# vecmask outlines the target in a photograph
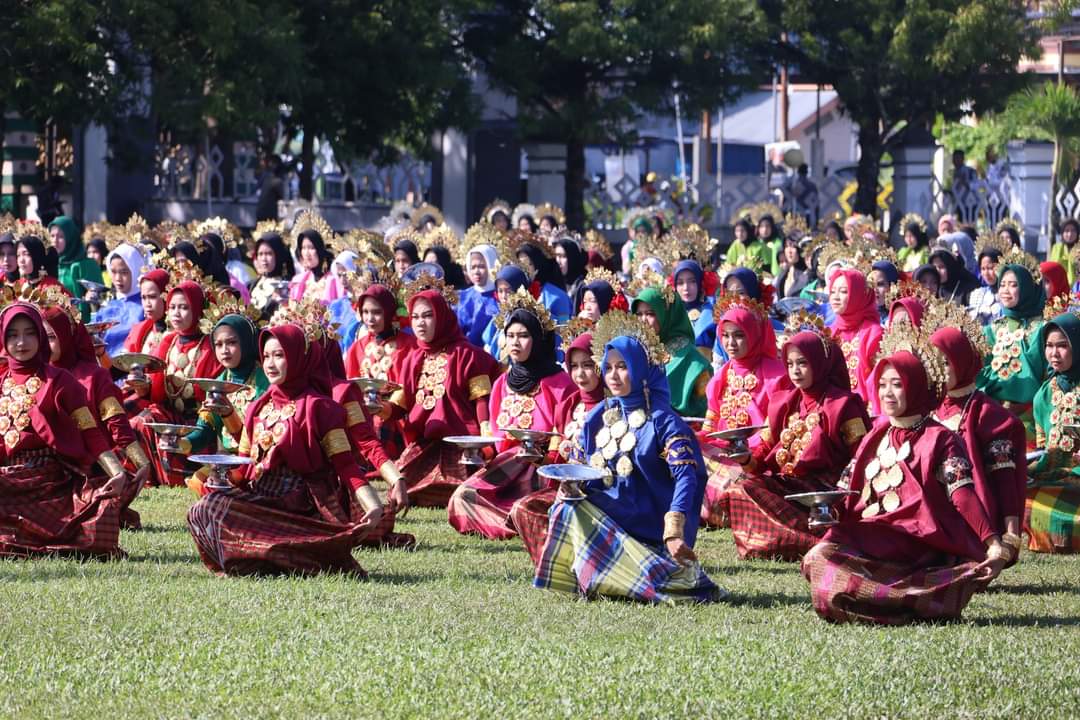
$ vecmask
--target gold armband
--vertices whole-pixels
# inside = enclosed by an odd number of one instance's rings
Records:
[[[1002,544],[1010,548],[1014,551],[1013,557],[1019,554],[1020,549],[1022,545],[1022,540],[1020,536],[1014,533],[1005,532],[1001,536],[1001,540]]]
[[[365,421],[365,416],[358,402],[354,401],[350,401],[344,405],[347,417],[347,426],[352,427]]]
[[[125,411],[119,401],[114,397],[111,396],[104,399],[99,405],[99,415],[104,422],[114,417],[124,415]]]
[[[379,476],[391,486],[403,479],[403,475],[393,462],[388,460],[379,467]]]
[[[127,446],[124,451],[125,456],[130,460],[137,469],[141,469],[151,462],[145,453],[140,443],[136,441]]]
[[[491,437],[492,435],[491,425],[490,421],[480,421],[480,435],[484,437]]]
[[[324,451],[325,455],[329,458],[341,453],[350,451],[351,446],[343,429],[338,428],[334,428],[321,439],[320,443]]]
[[[1015,549],[1008,545],[1000,542],[990,546],[986,556],[987,560],[995,560],[1000,559],[1008,563],[1015,557],[1016,553]]]
[[[665,542],[672,539],[677,539],[682,540],[684,537],[684,531],[686,519],[685,514],[680,512],[667,512],[664,517],[664,522],[663,539]]]
[[[867,432],[866,426],[862,418],[854,418],[843,423],[840,429],[840,434],[842,439],[847,446],[852,446],[859,442]]]
[[[371,485],[366,484],[355,490],[355,496],[361,507],[365,513],[383,506],[377,493]]]
[[[481,375],[469,379],[468,384],[469,400],[475,400],[489,395],[492,389],[490,378],[486,375]]]
[[[222,423],[224,427],[229,433],[234,435],[243,428],[243,420],[240,418],[238,413],[234,410],[231,414],[222,418]]]
[[[79,431],[83,431],[92,428],[96,427],[97,423],[89,410],[87,406],[82,406],[74,411],[71,416]]]
[[[238,447],[238,455],[246,457],[250,456],[251,446],[246,426],[242,431]]]
[[[390,403],[404,409],[408,409],[405,404],[405,395],[403,390],[400,389],[395,391],[390,395],[389,400]]]
[[[115,453],[111,450],[109,450],[99,456],[98,461],[99,465],[104,469],[109,478],[113,477],[124,472],[124,468]]]

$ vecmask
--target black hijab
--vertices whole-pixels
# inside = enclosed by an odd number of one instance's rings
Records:
[[[940,283],[939,293],[942,298],[963,305],[968,303],[970,293],[981,286],[979,280],[970,273],[959,259],[949,250],[945,248],[938,248],[931,253],[931,261],[939,257],[945,266],[947,276],[947,280]]]
[[[206,250],[202,253],[198,251],[194,243],[187,241],[180,241],[171,247],[170,254],[174,256],[178,253],[193,263],[204,275],[208,275],[217,283],[229,287],[229,279],[223,264],[217,272],[214,272],[213,261],[216,256],[216,251],[211,244],[205,243]]]
[[[56,269],[50,272],[50,267],[49,256],[47,252],[43,241],[36,237],[31,236],[22,238],[15,246],[25,248],[30,255],[33,263],[33,270],[29,279],[35,281],[40,278],[42,271],[51,276],[56,277],[58,272],[58,257],[51,263]]]
[[[511,391],[518,394],[527,394],[533,391],[542,379],[564,370],[555,360],[555,332],[545,332],[536,316],[524,309],[519,308],[511,313],[504,327],[504,331],[514,324],[521,324],[527,329],[532,339],[532,348],[528,359],[522,363],[511,363],[507,376],[507,384]]]
[[[406,253],[410,260],[410,264],[419,264],[420,260],[416,244],[410,240],[404,239],[396,242],[392,249],[395,253],[399,251]]]
[[[255,249],[256,255],[260,246],[268,245],[275,255],[275,266],[268,276],[275,278],[282,278],[290,281],[295,274],[295,268],[292,257],[287,248],[281,235],[277,233],[268,233],[261,236],[256,243]]]
[[[547,257],[541,249],[532,243],[523,243],[517,250],[518,254],[526,254],[536,271],[536,275],[532,279],[542,284],[550,284],[565,291],[565,285],[560,271],[554,259]]]
[[[567,289],[579,281],[583,279],[586,272],[587,262],[587,256],[575,240],[564,239],[556,242],[556,245],[562,248],[566,254],[567,260],[567,271],[564,280]]]
[[[332,259],[327,251],[324,240],[319,232],[312,230],[306,230],[298,234],[296,241],[295,253],[297,258],[301,258],[303,243],[305,239],[309,240],[315,248],[319,259],[319,263],[312,271],[313,276],[317,279],[321,279],[328,269]]]
[[[433,245],[426,252],[435,253],[437,264],[443,269],[445,281],[449,284],[458,289],[463,289],[469,285],[465,276],[464,271],[460,265],[454,261],[449,251],[445,246]]]

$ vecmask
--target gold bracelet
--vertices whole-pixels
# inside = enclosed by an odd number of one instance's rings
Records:
[[[392,461],[387,460],[379,468],[379,476],[392,487],[394,485],[400,480],[404,479],[402,474]]]
[[[113,451],[109,450],[99,456],[98,461],[99,465],[103,468],[110,479],[115,476],[125,472],[121,462]]]
[[[1018,552],[1022,544],[1022,539],[1018,534],[1007,532],[1002,534],[1001,541],[1003,544],[1011,547]]]
[[[685,514],[681,512],[669,512],[664,515],[664,523],[663,540],[666,542],[672,539],[677,539],[682,540],[684,536],[685,523],[686,519]]]
[[[366,484],[355,490],[355,496],[365,513],[369,512],[374,509],[383,507],[381,501],[377,493],[371,485]]]

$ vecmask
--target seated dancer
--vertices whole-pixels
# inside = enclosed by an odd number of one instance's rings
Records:
[[[29,223],[16,231],[16,261],[18,269],[19,279],[36,288],[44,288],[50,286],[62,286],[56,276],[57,270],[56,250],[47,247],[43,238],[47,237],[43,228],[38,223]]]
[[[611,310],[598,324],[592,339],[594,360],[600,358],[604,381],[613,398],[598,405],[587,415],[574,454],[605,474],[604,480],[585,483],[585,498],[559,498],[551,508],[547,535],[534,580],[534,586],[589,597],[603,596],[657,603],[718,601],[724,593],[705,574],[693,550],[705,481],[704,463],[692,432],[669,404],[664,348],[653,330],[626,313]]]
[[[134,433],[122,405],[122,394],[113,382],[109,371],[99,365],[93,343],[77,311],[72,307],[66,294],[56,292],[48,301],[41,312],[50,351],[50,364],[70,372],[86,394],[87,407],[106,440],[118,457],[123,459],[128,470],[135,474],[136,481],[129,482],[117,498],[120,508],[120,522],[123,529],[141,529],[140,515],[130,507],[149,472],[150,460]],[[147,472],[138,472],[147,467]]]
[[[255,463],[245,467],[234,481],[235,489],[213,492],[201,498],[188,512],[188,525],[205,566],[218,575],[239,575],[288,573],[309,574],[326,571],[347,572],[367,576],[350,552],[381,521],[382,507],[377,493],[366,481],[352,453],[346,433],[346,410],[329,398],[330,388],[322,355],[322,327],[287,324],[266,329],[259,335],[264,369],[271,388],[249,407],[239,450],[240,455],[250,457]]]
[[[132,326],[124,342],[123,351],[153,354],[163,338],[166,331],[165,315],[166,311],[164,296],[169,283],[169,273],[162,269],[154,269],[144,273],[139,280],[140,300],[143,312],[143,319]]]
[[[565,356],[565,368],[577,389],[555,408],[554,430],[560,433],[561,438],[554,438],[547,460],[551,462],[565,463],[571,460],[573,448],[582,430],[587,413],[604,400],[605,390],[596,364],[591,355],[592,333],[582,331],[591,327],[591,323],[571,320],[571,328],[563,338],[570,339]],[[556,499],[557,487],[548,486],[529,494],[515,502],[509,513],[508,523],[521,538],[534,564],[538,566],[547,535],[549,509]],[[574,331],[582,333],[573,337]]]
[[[258,276],[249,288],[252,303],[260,312],[264,318],[269,318],[277,308],[281,300],[276,286],[282,282],[288,282],[295,274],[294,262],[283,238],[283,231],[278,223],[259,223],[255,231],[256,242],[255,247],[255,266]]]
[[[739,464],[722,456],[723,445],[706,437],[713,432],[764,424],[768,416],[769,399],[776,397],[779,391],[792,389],[785,366],[777,357],[776,341],[770,319],[763,305],[747,297],[736,295],[724,295],[719,298],[713,312],[723,345],[729,359],[707,386],[708,408],[700,435],[709,473],[709,478],[702,507],[702,523],[712,527],[727,527],[726,504],[721,498],[725,488],[743,473]],[[756,446],[757,439],[755,435],[750,442]]]
[[[200,325],[206,298],[198,283],[186,279],[167,294],[168,321],[172,329],[163,338],[153,355],[165,361],[165,370],[148,374],[148,383],[125,381],[124,387],[135,397],[127,399],[128,405],[142,408],[139,414],[131,419],[132,426],[143,438],[148,447],[157,448],[157,443],[153,431],[145,425],[154,422],[194,425],[205,393],[187,382],[189,378],[215,378],[223,371],[211,346],[210,337],[201,330]],[[184,486],[187,475],[184,454],[153,452],[152,457],[155,473],[154,484]]]
[[[40,312],[35,305],[19,301],[0,311],[0,325],[7,364],[0,373],[0,396],[4,412],[0,419],[2,446],[0,453],[0,556],[23,557],[42,554],[117,557],[124,553],[119,546],[121,496],[125,494],[130,479],[88,408],[85,392],[68,371],[49,365],[50,348]],[[95,462],[104,470],[104,478],[90,474]]]
[[[530,284],[527,274],[520,268],[514,265],[504,265],[497,273],[495,283],[495,296],[497,304],[505,302],[520,288],[530,288]],[[482,334],[483,347],[492,357],[501,362],[505,359],[505,338],[501,330],[496,324],[493,316]]]
[[[1080,467],[1076,459],[1077,441],[1065,427],[1080,424],[1080,364],[1076,350],[1080,345],[1080,318],[1072,311],[1057,316],[1040,331],[1050,376],[1041,386],[1034,399],[1033,408],[1036,427],[1036,446],[1048,452],[1030,469],[1034,482],[1027,492],[1027,515],[1025,529],[1029,535],[1028,549],[1036,552],[1059,553],[1080,552]]]
[[[496,248],[489,244],[476,244],[469,249],[465,259],[467,275],[471,285],[460,293],[456,313],[460,324],[469,342],[477,346],[483,346],[483,333],[490,321],[499,310],[495,298],[495,274],[497,266],[498,256]]]
[[[209,337],[215,357],[223,369],[215,379],[241,384],[242,388],[224,397],[221,406],[213,407],[203,404],[198,411],[195,431],[185,438],[186,449],[192,454],[217,451],[235,453],[239,446],[248,406],[268,389],[269,382],[261,366],[256,340],[258,324],[257,310],[252,305],[242,305],[231,297],[223,297],[210,305],[200,322],[201,330]],[[186,478],[187,486],[200,495],[206,494],[204,483],[209,474],[209,468],[203,468]]]
[[[496,459],[457,488],[448,503],[449,523],[461,534],[478,534],[491,539],[510,539],[515,532],[506,520],[515,502],[540,487],[535,465],[518,457],[520,443],[505,434],[508,429],[551,431],[555,428],[555,412],[560,403],[573,394],[574,386],[569,376],[555,360],[556,341],[555,324],[545,307],[521,287],[501,308],[497,320],[506,335],[510,369],[496,380],[490,397],[488,417],[494,420],[491,427],[493,436],[502,438]]]
[[[808,512],[801,506],[786,500],[784,495],[834,488],[838,479],[870,425],[863,400],[851,390],[843,355],[831,334],[817,318],[798,313],[789,320],[791,332],[781,351],[793,389],[775,395],[769,403],[768,421],[741,479],[722,493],[710,511],[719,516],[727,514],[740,558],[776,558],[795,561],[820,539],[808,526]]]
[[[1046,300],[1042,286],[1025,266],[1017,264],[999,265],[999,289],[998,296],[1002,306],[1002,316],[983,329],[991,349],[990,360],[982,368],[976,380],[976,387],[1005,406],[1009,411],[1018,416],[1025,425],[1029,448],[1034,446],[1035,428],[1031,404],[1045,376],[1046,362],[1038,334],[1044,323],[1043,316]]]
[[[882,333],[874,291],[868,287],[865,275],[857,269],[850,268],[837,271],[829,279],[829,303],[836,316],[832,327],[834,336],[842,351],[848,371],[851,389],[863,398],[864,404],[871,404],[873,395],[868,383]]]
[[[695,336],[695,345],[710,353],[716,338],[717,329],[713,316],[714,296],[718,279],[713,272],[706,273],[695,259],[684,259],[675,264],[671,277],[677,294],[682,301],[692,324]]]
[[[671,406],[680,414],[698,417],[704,416],[707,407],[706,388],[713,373],[711,365],[696,349],[693,330],[685,308],[662,276],[650,273],[643,278],[644,289],[637,293],[632,304],[633,313],[657,332],[670,357],[666,367],[667,371]]]
[[[737,267],[724,274],[720,296],[727,295],[744,296],[760,303],[768,310],[772,305],[774,297],[774,288],[770,285],[762,283],[754,270],[746,267]],[[712,346],[711,361],[714,368],[718,369],[729,360],[718,332]],[[783,328],[782,324],[773,323],[773,329]]]
[[[426,507],[444,507],[452,494],[468,475],[460,463],[462,449],[442,441],[444,437],[456,435],[479,435],[488,425],[488,397],[500,370],[497,361],[465,340],[450,304],[444,295],[442,282],[423,276],[406,289],[408,308],[417,346],[404,360],[398,377],[402,388],[393,394],[383,412],[383,420],[401,423],[406,446],[397,466],[407,482],[409,504]],[[426,285],[436,289],[418,290]]]
[[[972,476],[975,491],[985,509],[994,532],[1018,554],[1027,478],[1025,451],[1026,439],[1022,423],[998,403],[975,388],[975,379],[982,364],[980,348],[984,343],[978,322],[962,315],[932,321],[937,328],[929,340],[947,358],[949,374],[946,394],[933,414],[933,419],[960,435],[964,441],[968,457],[972,464]]]
[[[814,608],[821,617],[838,622],[857,621],[895,625],[916,620],[957,619],[973,594],[986,586],[1015,554],[996,535],[975,491],[969,460],[960,437],[930,418],[947,383],[947,363],[923,335],[906,326],[890,332],[883,342],[884,359],[877,364],[873,376],[886,422],[878,424],[863,441],[846,474],[852,491],[839,510],[839,521],[803,559],[802,572],[809,582]]]
[[[519,231],[511,234],[511,242],[517,260],[532,282],[539,283],[540,290],[539,299],[547,309],[557,324],[565,324],[573,313],[571,299],[564,289],[562,275],[546,242],[527,233]]]
[[[138,280],[146,263],[144,256],[136,246],[121,242],[106,258],[106,264],[111,278],[114,297],[103,304],[91,319],[95,322],[114,321],[115,325],[103,333],[106,353],[111,356],[123,351],[125,342],[133,326],[144,319],[143,309]]]
[[[592,268],[587,272],[581,287],[581,300],[579,304],[579,317],[586,319],[593,323],[598,322],[601,316],[613,307],[625,311],[629,308],[627,301],[623,294],[623,285],[614,274],[602,268]]]
[[[373,378],[397,383],[405,359],[416,346],[416,341],[413,335],[399,329],[397,318],[397,302],[389,287],[373,282],[356,297],[356,306],[364,327],[344,358],[347,378]],[[374,417],[373,422],[374,430],[389,457],[395,460],[400,454],[403,446],[399,424],[387,422],[382,417]]]

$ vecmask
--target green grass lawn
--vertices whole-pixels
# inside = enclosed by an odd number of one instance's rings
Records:
[[[200,564],[183,518],[192,496],[185,490],[151,490],[136,501],[146,529],[121,536],[129,559],[108,564],[57,560],[0,562],[0,715],[7,717],[412,717],[529,717],[839,716],[1052,718],[1080,715],[1080,557],[1023,555],[1022,562],[969,604],[962,623],[892,628],[829,625],[811,611],[806,584],[794,564],[738,561],[728,532],[704,533],[697,547],[712,578],[733,593],[729,603],[697,608],[649,607],[617,602],[584,602],[531,589],[530,561],[518,541],[498,543],[458,536],[446,523],[444,511],[413,511],[401,527],[421,540],[417,552],[362,551],[359,558],[372,577],[366,582],[335,576],[312,578],[218,579]]]

